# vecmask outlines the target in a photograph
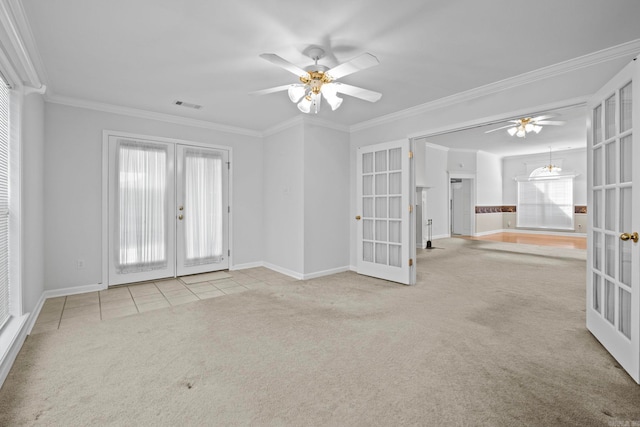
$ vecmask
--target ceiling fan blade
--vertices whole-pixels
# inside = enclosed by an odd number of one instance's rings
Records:
[[[539,122],[539,121],[548,119],[554,117],[553,115],[540,115],[542,116],[538,116],[531,119],[531,121],[535,122]]]
[[[269,94],[277,92],[284,91],[288,90],[290,86],[293,86],[290,84],[286,84],[288,85],[279,86],[261,90],[250,92],[249,91],[249,95],[253,95],[257,96]]]
[[[331,69],[326,72],[328,74],[335,80],[361,70],[363,70],[379,64],[379,60],[374,56],[368,53],[365,53],[351,60],[337,66]]]
[[[485,133],[489,133],[500,130],[513,127],[515,126],[514,124],[511,124],[507,125],[493,129],[483,132]]]
[[[541,121],[537,121],[536,124],[541,125],[563,125],[567,122],[561,121],[552,121],[545,120]]]
[[[275,54],[269,53],[265,53],[258,56],[294,74],[299,77],[307,76],[308,72],[297,66],[287,61],[281,57]]]
[[[376,92],[366,89],[342,83],[334,82],[337,88],[337,92],[371,102],[376,102],[382,97],[381,93]]]

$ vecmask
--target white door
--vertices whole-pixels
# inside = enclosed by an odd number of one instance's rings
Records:
[[[109,136],[108,149],[109,154],[108,199],[109,212],[108,227],[108,285],[115,285],[227,269],[229,265],[229,217],[228,184],[229,168],[228,151],[133,138]]]
[[[640,246],[637,235],[640,230],[640,170],[637,166],[640,162],[640,72],[636,62],[632,62],[595,94],[588,104],[588,157],[589,185],[588,189],[589,221],[587,292],[587,327],[636,382],[640,382]]]
[[[229,214],[228,191],[228,152],[224,150],[217,150],[191,146],[177,145],[177,212],[177,275],[180,276],[224,269],[228,269],[228,220]]]
[[[415,284],[415,237],[411,225],[413,221],[413,202],[410,195],[416,190],[411,190],[412,174],[410,158],[410,140],[360,147],[357,151],[357,273],[406,284]]]
[[[115,137],[111,136],[109,140],[109,210],[108,245],[109,285],[115,285],[175,276],[174,163],[174,144]]]

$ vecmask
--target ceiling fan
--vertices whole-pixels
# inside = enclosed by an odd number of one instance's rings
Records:
[[[564,125],[565,121],[551,121],[547,119],[555,117],[550,115],[544,115],[536,117],[526,117],[514,120],[508,120],[509,124],[504,126],[486,131],[485,133],[489,133],[506,128],[509,135],[525,138],[527,133],[533,132],[537,134],[541,131],[543,126],[550,125]]]
[[[378,59],[369,53],[365,53],[351,60],[331,68],[318,64],[318,60],[325,56],[324,49],[317,47],[311,47],[305,51],[309,57],[314,60],[314,64],[303,69],[272,53],[263,53],[260,57],[296,75],[300,83],[289,84],[252,92],[251,95],[264,95],[287,90],[289,97],[293,103],[297,103],[298,109],[304,113],[319,113],[321,102],[323,96],[332,109],[336,110],[342,104],[343,98],[337,97],[338,93],[347,95],[371,102],[377,102],[383,94],[377,92],[338,82],[336,80],[351,74],[379,64]]]

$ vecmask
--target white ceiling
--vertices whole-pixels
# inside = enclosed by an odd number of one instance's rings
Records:
[[[312,44],[322,46],[329,54],[320,62],[330,67],[368,51],[379,58],[380,65],[346,77],[340,81],[383,93],[382,99],[374,104],[346,96],[340,110],[323,109],[318,117],[346,127],[640,38],[640,2],[636,0],[539,0],[534,2],[517,0],[464,0],[344,1],[302,2],[290,0],[135,0],[23,0],[23,4],[39,55],[36,62],[51,96],[67,97],[175,115],[261,132],[301,114],[284,92],[253,98],[248,92],[295,82],[295,76],[258,57],[262,53],[274,53],[302,67],[313,62],[301,53]],[[205,106],[198,111],[171,105],[176,99]],[[541,135],[566,132],[579,126],[568,125],[560,129],[545,129]],[[571,147],[576,136],[563,136]],[[481,144],[498,144],[496,137]],[[522,142],[509,139],[509,145]]]

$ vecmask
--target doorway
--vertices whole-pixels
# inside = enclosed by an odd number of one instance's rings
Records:
[[[472,180],[463,178],[450,178],[450,232],[452,236],[469,236],[473,235],[472,218],[471,212],[473,205]]]
[[[221,147],[214,148],[161,139],[108,134],[105,138],[107,159],[106,178],[108,184],[105,264],[107,274],[106,283],[110,286],[227,269],[229,265],[229,150]]]

